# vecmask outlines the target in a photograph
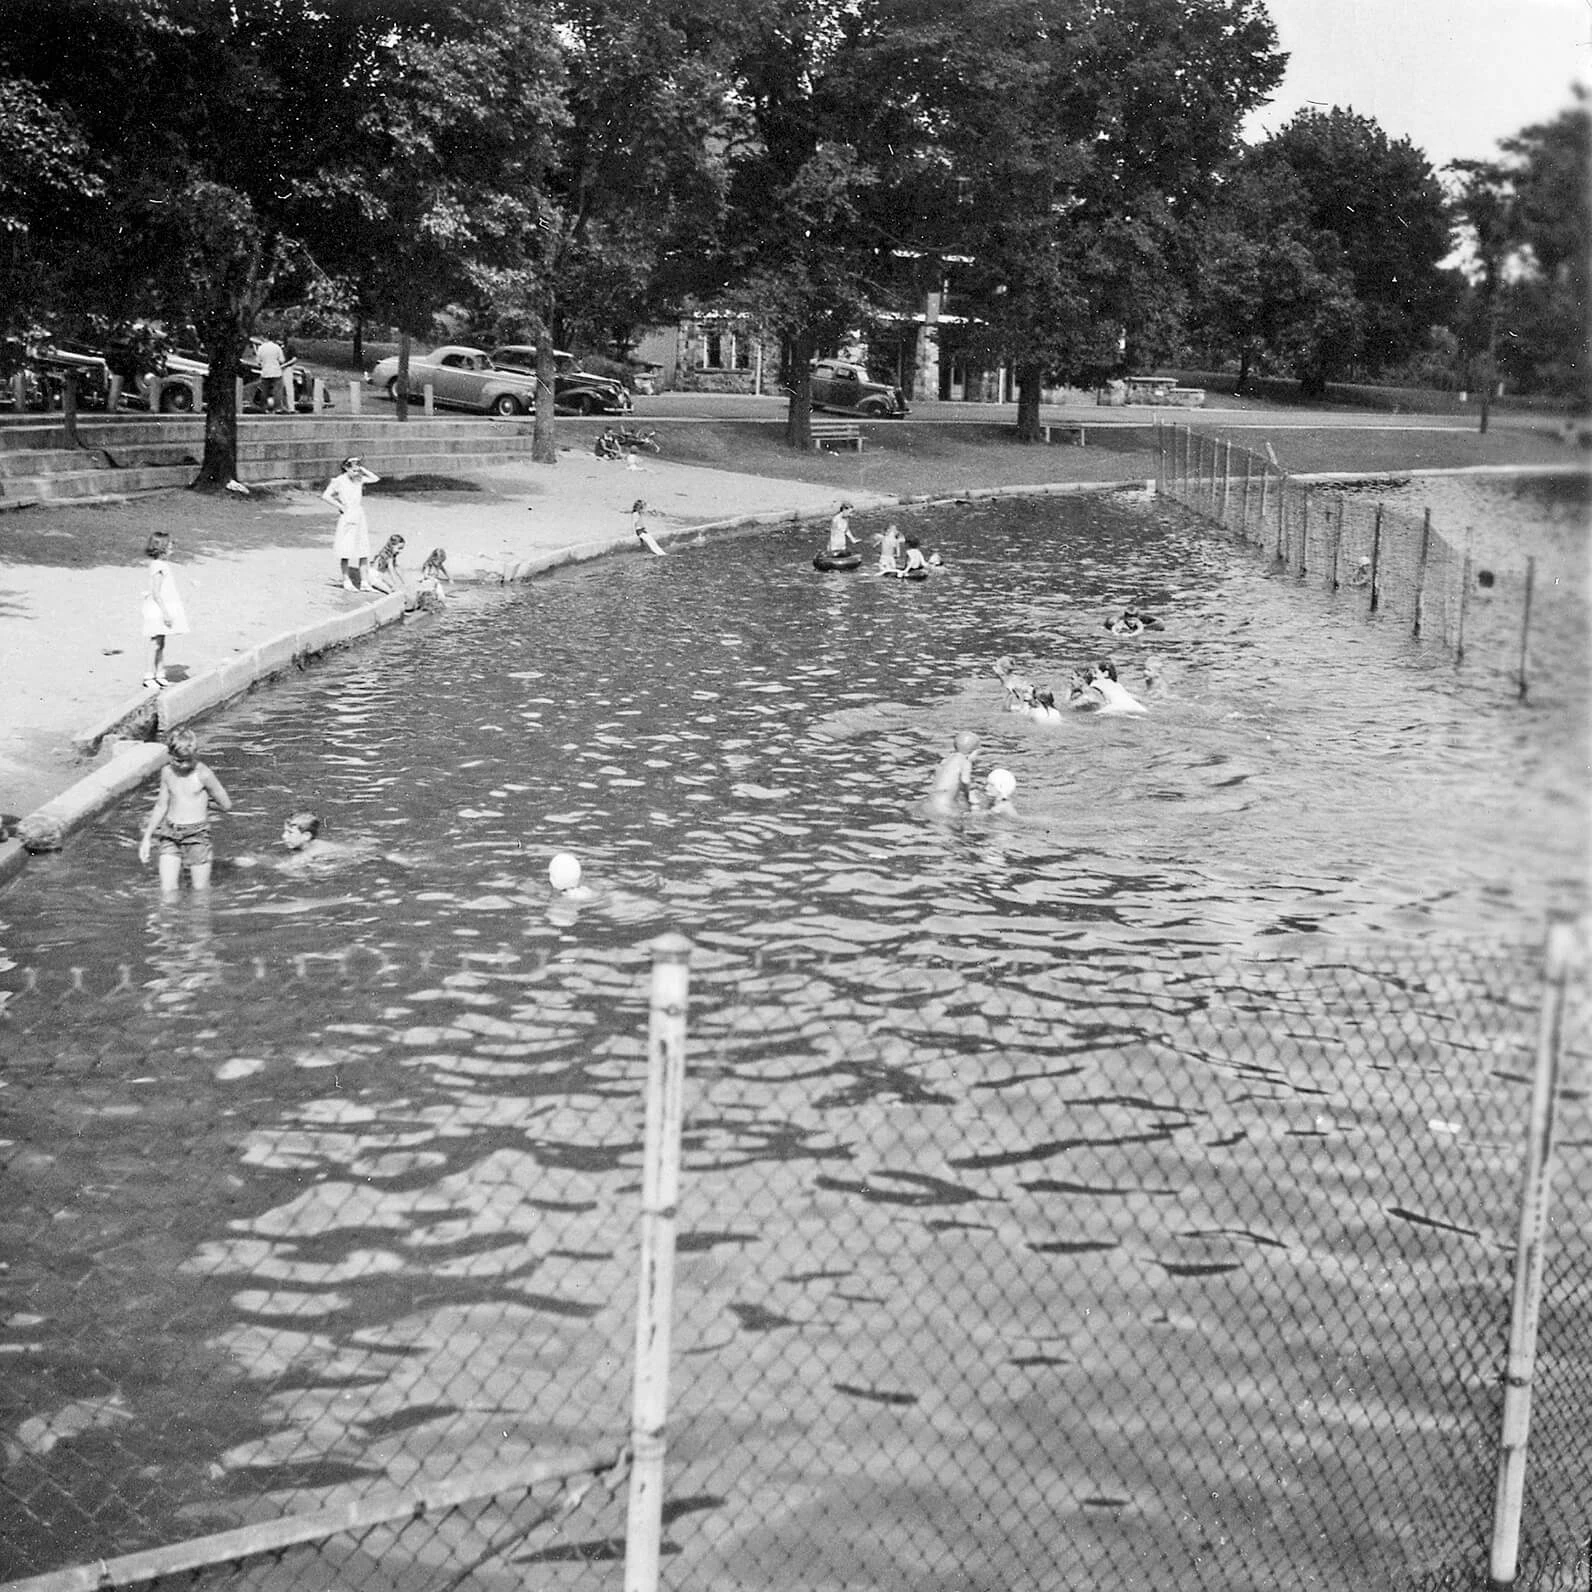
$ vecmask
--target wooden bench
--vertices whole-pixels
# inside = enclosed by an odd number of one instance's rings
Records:
[[[1086,427],[1082,422],[1045,423],[1042,427],[1045,444],[1050,445],[1055,441],[1071,442],[1079,446],[1086,445]]]
[[[854,445],[860,454],[863,442],[860,426],[854,421],[815,418],[810,418],[810,432],[814,449],[821,451],[825,445]]]

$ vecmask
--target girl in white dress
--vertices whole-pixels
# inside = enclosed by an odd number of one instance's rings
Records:
[[[334,477],[322,494],[323,499],[338,509],[339,515],[334,538],[334,551],[340,562],[343,589],[348,590],[363,589],[370,558],[368,527],[362,501],[364,487],[381,479],[365,468],[357,455],[344,459],[342,473]],[[358,582],[350,577],[350,564],[357,564]]]
[[[187,633],[189,628],[181,598],[167,559],[173,545],[169,532],[155,530],[149,538],[146,547],[146,556],[149,560],[148,581],[141,603],[143,633],[152,645],[150,668],[143,682],[145,688],[160,688],[168,683],[163,664],[167,636]]]

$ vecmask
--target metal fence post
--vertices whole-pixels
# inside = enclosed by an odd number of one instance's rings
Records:
[[[652,943],[653,968],[649,1030],[642,1205],[642,1229],[632,1413],[632,1462],[628,1504],[624,1581],[625,1592],[656,1592],[659,1578],[677,1200],[679,1188],[690,942],[680,934],[666,934]]]
[[[1527,560],[1518,664],[1518,694],[1521,701],[1527,698],[1529,679],[1529,638],[1536,558],[1530,556]]]
[[[1271,471],[1269,465],[1263,469],[1261,481],[1261,490],[1257,516],[1257,543],[1263,538],[1264,534]]]
[[[1336,499],[1332,545],[1330,589],[1335,592],[1341,588],[1341,562],[1342,536],[1345,501],[1340,494]]]
[[[1378,502],[1375,511],[1369,581],[1369,603],[1368,612],[1373,613],[1377,612],[1379,600],[1378,583],[1384,506]]]
[[[1218,522],[1226,529],[1231,486],[1231,439],[1222,439],[1222,481]]]
[[[1555,1123],[1567,987],[1575,940],[1571,925],[1558,922],[1549,931],[1517,1241],[1498,1472],[1489,1572],[1495,1586],[1512,1586],[1516,1576],[1546,1232],[1551,1190]]]
[[[1414,618],[1412,632],[1414,639],[1422,635],[1422,611],[1428,564],[1431,534],[1431,512],[1429,507],[1424,510],[1423,523],[1414,599]]]
[[[1468,604],[1468,596],[1472,578],[1471,535],[1467,535],[1461,575],[1461,584],[1455,650],[1455,660],[1456,666],[1463,662],[1465,639],[1465,627]]]
[[[1241,504],[1240,527],[1241,539],[1247,541],[1248,529],[1248,516],[1251,488],[1253,456],[1249,451],[1244,450],[1244,484]]]

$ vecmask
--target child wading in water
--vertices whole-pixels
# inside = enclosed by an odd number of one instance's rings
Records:
[[[221,782],[209,767],[198,759],[198,738],[190,728],[173,729],[167,740],[169,762],[162,771],[157,797],[140,840],[139,859],[147,865],[153,841],[159,841],[158,864],[162,891],[169,894],[178,891],[183,867],[188,867],[194,890],[208,889],[214,857],[209,826],[209,804],[212,797],[223,810],[231,810],[232,802]]]
[[[970,809],[973,780],[973,757],[981,744],[978,734],[963,731],[954,736],[954,750],[943,759],[937,768],[930,791],[924,801],[924,809],[930,816],[947,816]]]
[[[160,688],[168,683],[164,667],[164,656],[167,636],[188,633],[189,627],[179,592],[166,558],[172,549],[172,539],[167,531],[154,531],[149,538],[146,547],[146,556],[150,561],[148,568],[148,584],[142,598],[142,622],[144,635],[153,643],[149,671],[143,682],[145,688]]]
[[[643,499],[638,498],[633,504],[630,512],[632,517],[632,528],[639,542],[655,555],[663,556],[665,551],[657,542],[645,524],[643,517],[648,507]]]
[[[444,589],[450,582],[451,578],[446,568],[446,549],[434,548],[427,556],[420,570],[416,585],[416,596],[417,606],[424,608],[440,607],[446,598]]]

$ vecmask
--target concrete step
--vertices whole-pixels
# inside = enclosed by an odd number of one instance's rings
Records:
[[[108,469],[64,471],[32,476],[13,476],[0,479],[0,508],[13,508],[36,503],[125,496],[141,492],[187,486],[193,479],[195,468],[192,464],[171,465],[167,464],[125,469]]]

